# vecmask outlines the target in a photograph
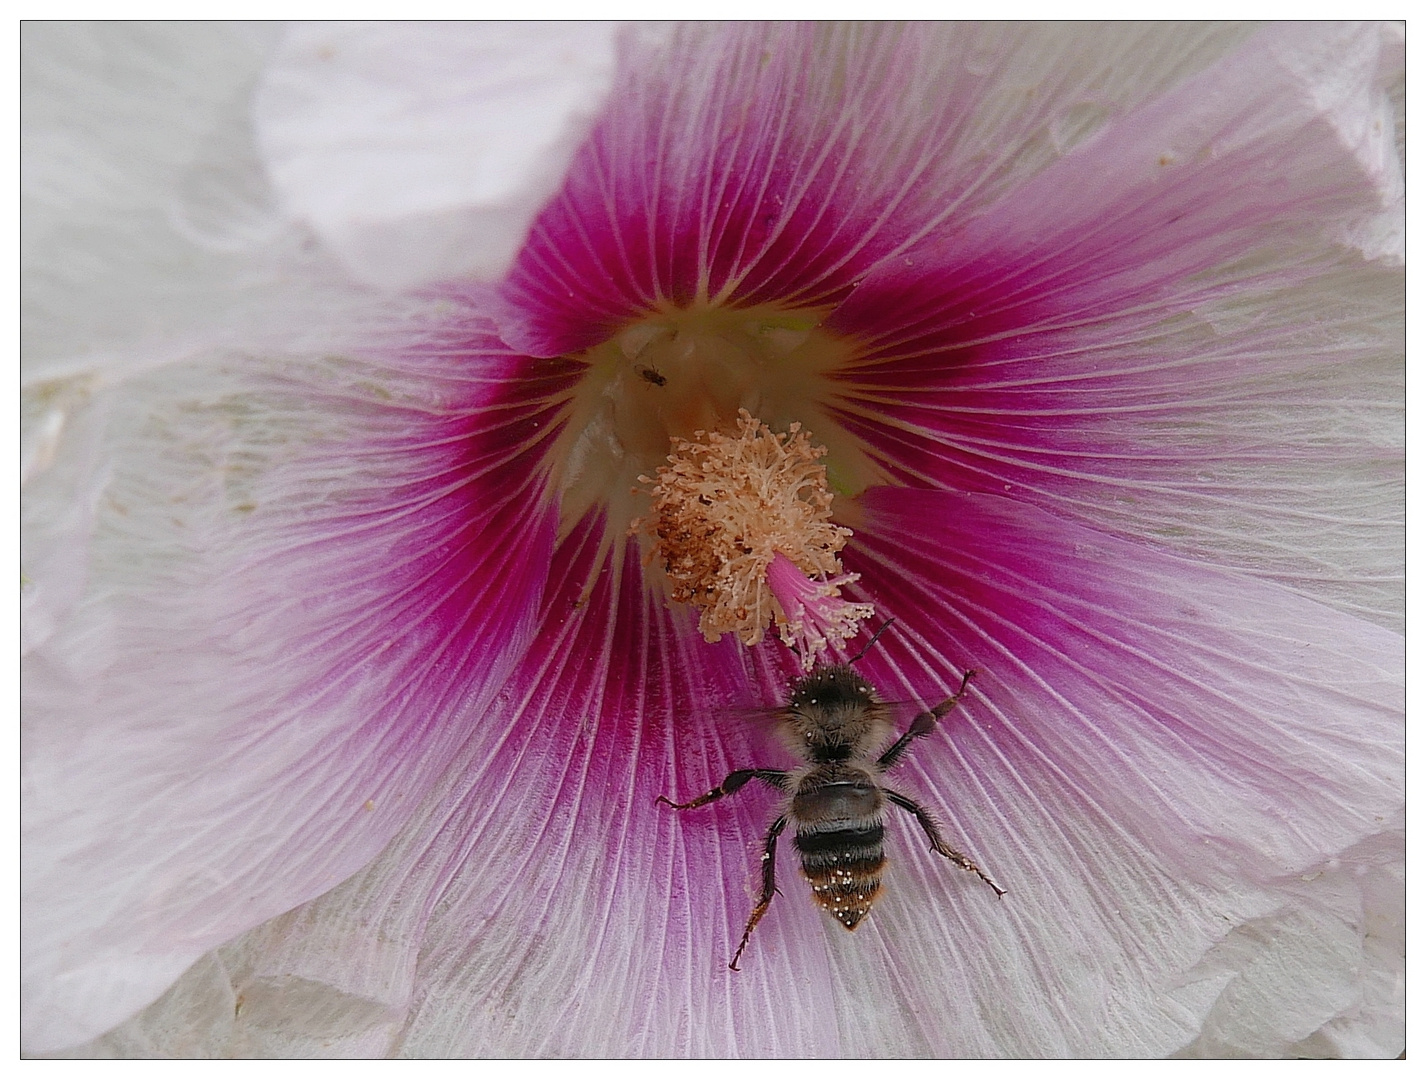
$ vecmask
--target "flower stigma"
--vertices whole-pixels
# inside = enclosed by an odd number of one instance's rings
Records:
[[[888,481],[855,438],[832,418],[833,375],[856,357],[853,345],[821,326],[826,311],[787,311],[770,305],[739,309],[705,305],[657,311],[574,358],[584,369],[567,403],[567,421],[549,460],[566,531],[594,507],[604,509],[607,545],[625,533],[642,538],[653,583],[661,579],[670,598],[700,609],[700,630],[710,643],[731,632],[746,646],[761,642],[770,624],[809,670],[820,656],[855,634],[873,608],[843,599],[839,591],[858,576],[844,573],[837,555],[853,531],[833,521],[833,494],[852,499],[868,486]]]

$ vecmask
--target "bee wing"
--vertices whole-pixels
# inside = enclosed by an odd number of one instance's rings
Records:
[[[756,741],[769,740],[776,744],[783,744],[786,740],[785,730],[789,713],[787,706],[730,706],[716,711],[715,715],[721,716],[722,723],[749,733],[756,732]]]
[[[922,707],[913,701],[905,700],[889,700],[881,703],[888,711],[894,725],[898,726],[909,721],[913,716],[921,711]]]

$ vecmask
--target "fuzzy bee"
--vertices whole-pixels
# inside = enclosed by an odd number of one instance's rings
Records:
[[[658,800],[680,811],[702,806],[737,791],[754,778],[776,788],[787,797],[767,834],[762,860],[762,890],[729,966],[734,971],[754,929],[765,914],[775,893],[775,857],[778,838],[788,825],[815,903],[851,932],[867,916],[881,890],[881,874],[886,861],[883,851],[883,817],[888,802],[913,815],[930,841],[931,850],[977,876],[1001,896],[1004,891],[968,857],[948,846],[928,812],[914,800],[883,785],[882,776],[900,761],[916,738],[926,735],[958,703],[975,671],[967,671],[956,694],[915,717],[908,729],[879,756],[873,756],[892,734],[889,707],[851,666],[820,666],[794,685],[788,704],[778,713],[787,742],[804,763],[791,771],[751,768],[732,771],[717,788],[686,803],[675,803],[661,795]]]

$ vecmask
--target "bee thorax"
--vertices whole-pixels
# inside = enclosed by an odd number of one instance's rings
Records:
[[[848,667],[819,667],[795,686],[785,715],[791,748],[807,760],[817,762],[844,761],[869,754],[890,730],[887,707],[877,700],[870,685]]]

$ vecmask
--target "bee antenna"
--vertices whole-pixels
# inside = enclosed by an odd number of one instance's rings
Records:
[[[876,642],[885,630],[889,628],[895,620],[891,617],[881,624],[868,642],[859,653],[848,662],[849,664],[858,662],[870,649]]]

